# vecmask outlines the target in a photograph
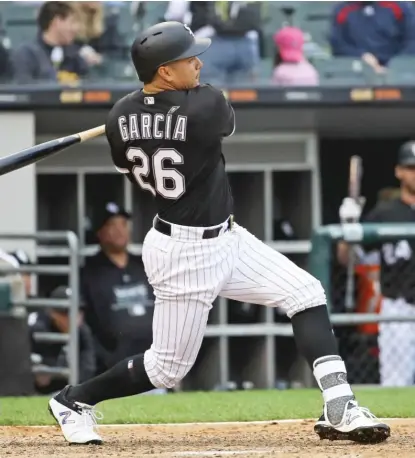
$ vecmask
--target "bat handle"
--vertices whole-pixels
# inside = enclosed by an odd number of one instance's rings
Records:
[[[349,250],[349,256],[347,270],[347,279],[345,297],[345,307],[348,311],[354,308],[354,269],[355,261],[354,250],[350,245]]]
[[[101,126],[96,127],[79,133],[78,135],[81,143],[88,140],[104,134],[105,132],[105,125],[101,125]]]

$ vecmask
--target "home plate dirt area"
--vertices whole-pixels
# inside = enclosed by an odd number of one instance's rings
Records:
[[[415,457],[415,419],[387,420],[392,429],[391,437],[383,444],[373,445],[359,445],[349,442],[336,442],[320,441],[313,431],[313,421],[309,420],[294,422],[273,422],[257,424],[248,423],[230,424],[156,425],[100,426],[100,432],[106,442],[100,446],[70,446],[64,440],[57,426],[43,427],[0,427],[0,457],[12,458],[17,457],[39,458],[54,457],[76,458],[93,457],[200,457],[275,457],[316,458],[353,457],[389,457],[398,456],[402,458]]]

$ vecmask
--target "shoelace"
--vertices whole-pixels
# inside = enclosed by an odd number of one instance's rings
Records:
[[[360,407],[357,402],[352,402],[354,403],[350,403],[354,406],[350,409],[352,410],[356,409],[363,413],[366,417],[373,419],[377,419],[377,418],[369,409],[365,407]]]
[[[84,419],[86,427],[90,427],[94,428],[97,424],[97,420],[102,420],[105,416],[93,406],[77,402],[76,403],[81,409],[81,414]]]

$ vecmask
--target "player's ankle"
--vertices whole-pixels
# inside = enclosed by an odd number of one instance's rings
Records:
[[[334,425],[339,424],[342,420],[346,406],[350,400],[354,399],[354,395],[347,379],[347,373],[345,365],[340,356],[334,355],[318,358],[313,365],[313,373],[320,389],[321,389],[326,408],[327,419]]]

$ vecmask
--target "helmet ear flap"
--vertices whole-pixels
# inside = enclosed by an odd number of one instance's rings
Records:
[[[156,70],[152,70],[146,71],[145,72],[141,71],[139,75],[138,73],[139,80],[145,84],[148,84],[152,82],[154,78],[157,73],[157,68]]]

